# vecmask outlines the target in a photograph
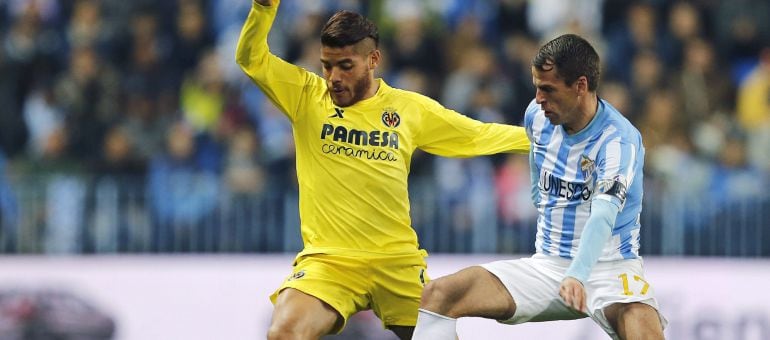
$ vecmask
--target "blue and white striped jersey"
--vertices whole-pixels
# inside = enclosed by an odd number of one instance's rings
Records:
[[[576,254],[582,232],[590,213],[591,199],[606,199],[618,204],[621,209],[613,227],[611,240],[605,245],[599,261],[638,258],[639,240],[639,216],[641,211],[644,150],[639,131],[609,103],[600,99],[597,113],[591,122],[581,131],[573,135],[567,135],[563,127],[552,125],[534,99],[526,110],[524,123],[531,142],[530,163],[533,201],[539,213],[537,224],[536,253],[572,259]],[[616,182],[620,182],[626,189],[625,200],[603,193]]]

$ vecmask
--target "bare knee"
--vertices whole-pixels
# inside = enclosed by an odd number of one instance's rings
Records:
[[[274,320],[271,324],[268,331],[267,338],[269,340],[282,340],[317,339],[324,335],[332,333],[331,326],[329,330],[322,330],[317,327],[314,327],[299,319],[284,319],[278,320]]]
[[[430,281],[424,288],[422,294],[420,307],[446,316],[451,306],[451,297],[456,294],[451,283],[451,276]]]
[[[317,339],[332,332],[342,326],[343,320],[339,313],[326,303],[314,297],[294,289],[285,289],[278,297],[270,326],[268,332],[267,339],[272,340]]]
[[[295,339],[299,339],[301,335],[292,333],[294,330],[290,327],[286,327],[286,325],[272,323],[268,331],[267,338],[269,340],[282,340]]]
[[[312,336],[307,328],[302,330],[301,323],[295,322],[291,320],[281,319],[283,320],[274,320],[269,327],[267,338],[269,340],[283,340],[306,339]]]
[[[620,304],[616,304],[609,307],[605,310],[605,314],[611,325],[622,339],[628,340],[647,339],[664,339],[663,330],[657,310],[647,304],[636,302],[637,303]]]

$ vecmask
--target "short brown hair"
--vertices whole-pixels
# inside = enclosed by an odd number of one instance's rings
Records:
[[[372,38],[377,48],[379,41],[378,27],[375,24],[360,14],[346,10],[342,10],[334,14],[327,22],[324,26],[321,33],[321,43],[325,46],[338,48],[353,45],[366,38]]]

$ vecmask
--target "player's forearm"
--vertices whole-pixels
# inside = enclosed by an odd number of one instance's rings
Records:
[[[427,141],[419,147],[430,153],[446,157],[469,157],[502,153],[528,153],[530,148],[530,142],[525,131],[522,127],[490,123],[486,124],[453,112],[444,115],[430,116],[430,123],[426,124],[429,128],[422,132],[425,138],[421,141]]]
[[[574,277],[584,284],[590,275],[592,269],[601,255],[605,244],[610,237],[619,209],[617,205],[608,201],[600,199],[594,199],[591,204],[591,214],[586,222],[584,231],[582,233],[577,253],[570,266],[564,276]]]
[[[490,123],[482,125],[477,136],[475,136],[473,145],[477,148],[476,154],[489,154],[502,152],[511,153],[527,154],[530,150],[530,142],[524,128],[519,126],[502,124]]]
[[[268,62],[269,58],[269,48],[267,42],[267,37],[273,22],[279,1],[277,0],[255,0],[255,4],[250,11],[242,29],[238,42],[236,52],[236,61],[241,67],[244,72],[256,81],[259,81],[261,75],[265,74],[265,66]]]

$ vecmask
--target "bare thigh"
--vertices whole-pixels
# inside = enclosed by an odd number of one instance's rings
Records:
[[[337,311],[327,304],[317,298],[292,288],[287,288],[280,293],[276,300],[268,338],[273,339],[301,339],[316,338],[337,331],[342,325],[343,319]]]
[[[421,308],[454,318],[471,316],[476,317],[482,317],[499,320],[511,318],[515,312],[516,306],[514,301],[507,289],[497,277],[482,267],[474,266],[462,270],[456,273],[431,281],[425,288],[423,292]]]
[[[663,330],[658,312],[655,308],[640,302],[632,303],[616,303],[609,306],[604,309],[604,313],[611,326],[621,339],[629,340],[646,339],[664,339]]]

